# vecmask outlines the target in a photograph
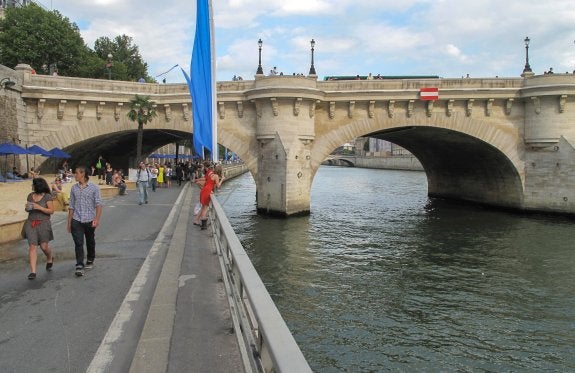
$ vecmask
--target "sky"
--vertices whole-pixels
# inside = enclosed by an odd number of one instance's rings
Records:
[[[258,64],[258,39],[263,39],[262,66],[266,75],[274,66],[283,74],[309,73],[311,59],[310,40],[315,39],[314,64],[319,79],[332,75],[436,75],[446,78],[474,77],[519,77],[525,65],[525,36],[530,37],[529,54],[530,67],[538,75],[552,68],[557,73],[573,72],[575,68],[575,8],[573,0],[278,0],[213,0],[216,54],[216,77],[218,81],[231,80],[234,75],[253,80]],[[186,82],[180,69],[161,75],[176,64],[189,71],[194,38],[196,2],[188,0],[39,0],[45,8],[57,10],[79,26],[84,41],[92,49],[96,38],[103,36],[113,37],[123,34],[131,36],[149,67],[149,74],[159,80],[165,77],[168,83]]]

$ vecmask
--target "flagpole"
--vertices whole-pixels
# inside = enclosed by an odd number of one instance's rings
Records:
[[[217,110],[217,96],[216,73],[216,65],[215,42],[214,22],[212,0],[209,0],[209,12],[210,34],[211,71],[212,89],[212,98],[211,102],[212,106],[212,161],[216,162],[219,160],[218,147],[218,132],[217,117],[218,119]]]

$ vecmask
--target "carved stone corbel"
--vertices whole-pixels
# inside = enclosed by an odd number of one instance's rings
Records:
[[[541,110],[540,100],[539,97],[532,96],[531,99],[533,103],[535,111],[536,114],[540,114]]]
[[[103,109],[106,104],[105,102],[99,102],[96,109],[96,116],[98,120],[102,120],[101,119],[103,115]]]
[[[566,99],[567,99],[567,95],[562,95],[560,96],[559,97],[559,112],[562,113],[563,113],[565,109]]]
[[[349,118],[353,118],[353,116],[355,105],[355,101],[350,101],[349,104],[348,116]]]
[[[170,104],[164,104],[165,114],[165,118],[168,123],[170,121],[172,116],[171,113],[171,108]]]
[[[243,112],[244,110],[243,105],[243,101],[238,101],[236,102],[237,106],[237,113],[239,118],[242,118],[243,116]]]
[[[276,98],[270,98],[271,103],[272,107],[273,115],[277,117],[279,114],[279,107],[278,102]]]
[[[251,100],[255,107],[257,118],[261,118],[262,116],[262,108],[260,102],[256,100]]]
[[[427,117],[431,117],[433,110],[434,105],[434,101],[432,100],[428,100],[430,101],[427,101],[426,115]]]
[[[446,102],[446,115],[449,117],[451,117],[453,113],[454,100],[452,99],[451,99]]]
[[[369,101],[368,108],[368,116],[369,118],[373,118],[374,117],[375,105],[375,101]]]
[[[78,105],[77,118],[82,120],[84,112],[86,103],[88,102],[84,101],[80,101]]]
[[[44,108],[46,100],[47,99],[39,99],[38,102],[37,112],[37,116],[40,120],[43,117],[44,113]]]
[[[315,116],[316,106],[316,104],[320,103],[319,99],[318,101],[312,101],[310,105],[309,112],[309,117],[312,118]]]
[[[491,116],[492,111],[492,107],[494,100],[495,99],[488,99],[486,102],[486,116]]]
[[[407,116],[410,117],[413,115],[414,109],[414,100],[409,100],[407,104]]]
[[[114,116],[116,121],[119,121],[120,119],[121,114],[121,110],[123,106],[123,103],[117,103],[116,107],[115,105],[115,109]]]
[[[293,111],[294,116],[299,116],[300,108],[302,102],[302,98],[297,98],[294,100],[294,104]]]
[[[388,103],[388,114],[389,118],[393,118],[395,109],[395,102],[394,100],[390,100]]]
[[[506,115],[510,115],[511,113],[513,103],[514,99],[512,98],[510,98],[506,100],[506,102],[505,111]]]
[[[223,120],[224,118],[225,120],[225,114],[226,116],[225,109],[225,103],[223,101],[219,101],[218,104],[218,106],[219,118]]]
[[[330,101],[329,104],[329,117],[330,119],[334,119],[335,115],[335,103],[334,101]]]
[[[466,115],[471,117],[473,108],[474,100],[475,99],[470,99],[468,101],[467,99]]]
[[[186,120],[186,121],[190,119],[188,104],[184,103],[183,105],[182,103],[182,112],[184,120]]]
[[[67,101],[65,100],[60,100],[59,105],[58,103],[57,117],[58,119],[62,119],[64,116],[65,109]]]

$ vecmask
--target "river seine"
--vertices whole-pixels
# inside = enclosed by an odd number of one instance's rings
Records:
[[[360,169],[322,166],[313,181],[310,216],[278,219],[256,215],[255,184],[249,173],[229,181],[218,193],[218,198],[255,266],[313,370],[319,372],[448,371],[454,372],[481,371],[575,371],[575,220],[554,216],[525,215],[430,200],[427,196],[427,180],[423,172]]]

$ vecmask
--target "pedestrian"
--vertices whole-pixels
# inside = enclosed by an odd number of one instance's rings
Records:
[[[75,246],[76,265],[75,276],[84,276],[84,269],[92,268],[95,258],[95,230],[98,226],[102,212],[102,204],[99,187],[89,181],[86,167],[80,166],[75,169],[74,177],[77,183],[73,185],[71,189],[67,229],[72,236]],[[86,242],[86,261],[84,265],[84,237]]]
[[[27,278],[31,280],[36,279],[37,267],[37,245],[47,257],[46,270],[51,272],[53,264],[53,255],[48,243],[54,239],[50,219],[51,215],[54,213],[52,197],[48,184],[44,178],[39,177],[32,180],[32,186],[33,192],[28,195],[25,209],[28,213],[28,217],[24,224],[25,237],[28,241],[29,249],[29,256],[30,272]]]
[[[158,188],[162,188],[164,185],[165,172],[165,168],[164,165],[160,164],[158,167],[158,171],[157,178]]]
[[[101,155],[100,155],[95,166],[98,174],[98,180],[104,180],[105,170],[104,165],[105,167],[105,161]]]
[[[105,179],[106,186],[107,185],[112,185],[112,179],[114,171],[109,162],[106,162]]]
[[[140,162],[138,172],[137,170],[136,184],[138,189],[139,205],[141,205],[144,203],[148,204],[148,194],[147,189],[151,180],[151,174],[147,166],[144,162]]]
[[[206,172],[204,177],[196,179],[195,183],[201,186],[200,198],[201,208],[199,212],[194,217],[193,225],[199,225],[201,220],[201,229],[203,230],[207,228],[207,214],[211,198],[211,194],[214,188],[214,187],[219,188],[224,179],[222,176],[222,169],[221,165],[214,166],[211,164],[205,164]]]
[[[178,163],[175,171],[178,184],[178,186],[181,186],[182,181],[184,177],[184,171],[182,163]]]
[[[158,184],[157,183],[159,170],[158,172],[158,164],[153,164],[153,162],[150,166],[150,182],[152,189],[153,192],[155,192]]]

